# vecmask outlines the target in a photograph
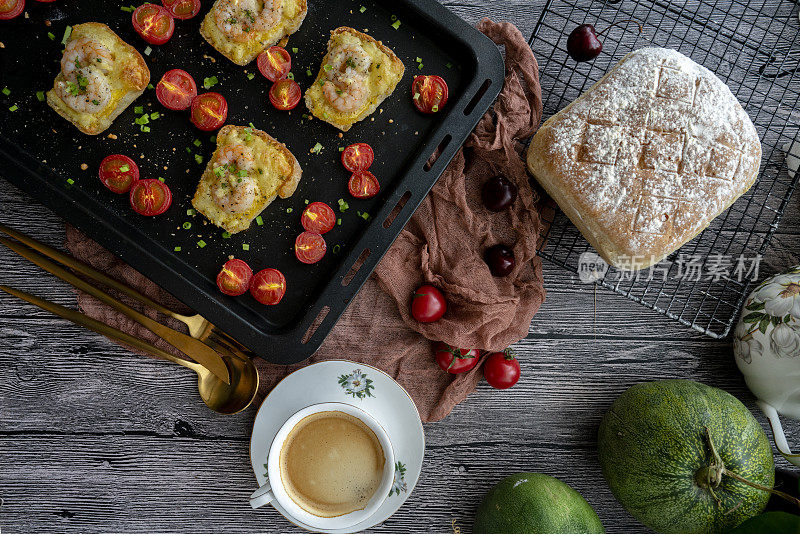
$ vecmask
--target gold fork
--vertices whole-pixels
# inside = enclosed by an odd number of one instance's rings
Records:
[[[191,337],[213,345],[219,350],[223,348],[238,356],[245,355],[250,356],[251,352],[237,341],[216,327],[206,319],[198,314],[190,316],[180,314],[156,302],[144,295],[86,264],[72,257],[20,232],[0,224],[0,231],[44,255],[65,265],[75,271],[118,291],[166,316],[176,319],[187,326]]]

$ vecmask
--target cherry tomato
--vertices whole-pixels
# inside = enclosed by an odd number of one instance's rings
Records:
[[[275,305],[279,303],[283,297],[286,291],[286,280],[283,274],[275,269],[269,268],[260,271],[254,275],[250,283],[250,293],[257,301],[265,305]]]
[[[295,253],[298,260],[306,264],[312,264],[321,260],[325,255],[327,248],[326,242],[320,234],[307,231],[302,233],[296,238],[295,247]]]
[[[478,363],[480,356],[480,351],[476,349],[458,349],[442,342],[437,342],[434,347],[435,358],[437,363],[441,369],[452,374],[459,374],[464,373],[474,368]]]
[[[228,106],[227,102],[223,96],[218,93],[212,92],[199,95],[192,100],[191,107],[191,122],[199,129],[205,131],[211,131],[219,129],[225,122],[227,118]]]
[[[55,1],[56,0],[35,0],[41,3],[51,3]]]
[[[120,194],[127,193],[135,182],[139,180],[140,173],[137,165],[130,157],[123,155],[110,155],[103,159],[99,168],[99,177],[102,183],[110,190],[115,193]]]
[[[25,5],[25,0],[0,0],[0,20],[10,20],[20,15],[24,11]]]
[[[320,234],[326,233],[333,229],[336,224],[336,215],[332,208],[326,204],[321,202],[313,202],[306,207],[302,214],[301,221],[303,228],[309,232]]]
[[[162,78],[158,83],[156,87],[156,95],[160,103],[168,109],[176,111],[180,111],[188,109],[191,105],[193,100],[197,95],[197,88],[194,78],[187,72],[180,69],[172,69],[164,74]]]
[[[167,42],[172,37],[175,27],[175,23],[171,14],[162,6],[154,4],[146,3],[135,9],[132,15],[132,21],[134,28],[141,37],[147,42],[154,45],[161,45]]]
[[[216,281],[218,287],[222,293],[231,296],[240,296],[248,291],[253,274],[252,270],[247,263],[242,260],[236,259],[231,259],[226,262],[217,276]]]
[[[269,92],[269,99],[273,106],[279,110],[286,111],[294,109],[298,104],[300,100],[302,92],[300,86],[294,80],[282,79],[273,84]]]
[[[356,198],[361,199],[368,199],[377,195],[380,190],[380,185],[378,179],[369,171],[365,170],[352,175],[348,183],[348,188],[351,195]]]
[[[446,82],[441,77],[433,75],[421,75],[414,78],[412,85],[412,95],[413,101],[418,110],[424,113],[429,114],[435,113],[441,110],[445,105],[448,99],[448,87]]]
[[[145,216],[154,216],[162,214],[170,207],[172,200],[172,195],[171,191],[167,185],[156,179],[143,179],[135,182],[130,190],[130,203],[132,208],[138,213]]]
[[[341,155],[341,160],[343,165],[349,172],[354,173],[367,170],[372,164],[374,160],[374,153],[372,148],[367,143],[356,143],[345,148]]]
[[[201,4],[200,0],[162,0],[163,5],[173,18],[184,20],[192,18],[198,14],[201,8]]]
[[[447,309],[447,303],[443,294],[435,287],[431,285],[423,285],[418,288],[412,296],[411,307],[411,314],[413,318],[419,322],[426,323],[434,322],[440,319],[445,313]]]
[[[263,76],[272,82],[276,82],[286,77],[291,70],[292,63],[290,54],[283,48],[279,46],[272,46],[257,57],[257,65],[259,70]]]
[[[489,355],[484,364],[483,370],[484,376],[489,384],[496,389],[507,389],[515,385],[519,380],[521,373],[520,365],[515,355],[509,348],[502,352],[496,352]]]

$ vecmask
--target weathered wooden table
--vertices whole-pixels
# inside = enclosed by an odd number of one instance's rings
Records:
[[[178,367],[135,357],[99,336],[73,326],[4,295],[0,297],[0,529],[3,533],[212,532],[300,532],[269,507],[253,512],[246,501],[255,484],[249,463],[249,433],[256,410],[231,417],[216,416],[197,400],[195,379]],[[743,400],[767,429],[735,365],[729,342],[710,339],[610,292],[581,283],[577,277],[545,262],[547,300],[531,324],[529,336],[515,347],[522,361],[523,376],[516,388],[500,393],[484,384],[443,422],[426,425],[427,451],[421,479],[406,505],[374,532],[451,532],[453,519],[463,532],[469,532],[475,509],[486,490],[505,475],[520,471],[535,471],[557,476],[581,492],[598,512],[609,533],[629,533],[645,531],[616,503],[601,475],[596,454],[596,430],[603,413],[623,390],[640,381],[685,377],[723,388]],[[64,234],[62,221],[5,182],[0,182],[1,220],[53,245],[62,246]],[[483,16],[515,22],[527,36],[541,12],[543,1],[445,0],[445,5],[473,24]],[[70,288],[0,249],[0,281],[44,296],[72,308],[76,299]],[[800,245],[800,204],[793,198],[762,267],[763,276],[800,262],[793,255]],[[800,423],[789,423],[787,434],[800,436]],[[787,469],[788,463],[776,456],[776,465]]]

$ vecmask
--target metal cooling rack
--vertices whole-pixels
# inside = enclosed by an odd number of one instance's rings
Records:
[[[599,284],[717,339],[727,336],[753,283],[753,269],[765,252],[795,188],[800,173],[790,178],[785,162],[785,147],[792,146],[798,133],[797,118],[791,118],[793,110],[800,109],[800,24],[796,2],[786,0],[732,1],[686,0],[675,2],[627,0],[581,1],[549,0],[529,40],[539,62],[545,119],[577,98],[631,50],[653,45],[676,49],[712,71],[728,85],[750,115],[762,140],[763,154],[760,177],[752,188],[694,239],[667,258],[656,271],[644,270],[637,278],[611,267]],[[554,209],[545,215],[544,245],[539,255],[578,274],[581,255],[593,249],[562,212]],[[608,30],[601,38],[605,49],[593,62],[577,63],[566,53],[566,38],[573,28],[586,22],[594,25],[598,31],[628,19],[639,21],[645,29],[641,35],[633,23]],[[727,276],[719,262],[731,262]],[[740,278],[738,268],[752,271]],[[704,259],[697,277],[697,258]]]

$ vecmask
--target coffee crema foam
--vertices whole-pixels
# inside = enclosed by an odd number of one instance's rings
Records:
[[[358,418],[339,411],[326,411],[309,415],[296,424],[287,437],[280,452],[279,465],[283,486],[288,495],[296,504],[309,513],[324,518],[341,516],[365,508],[380,485],[386,460],[380,442],[372,429]]]

